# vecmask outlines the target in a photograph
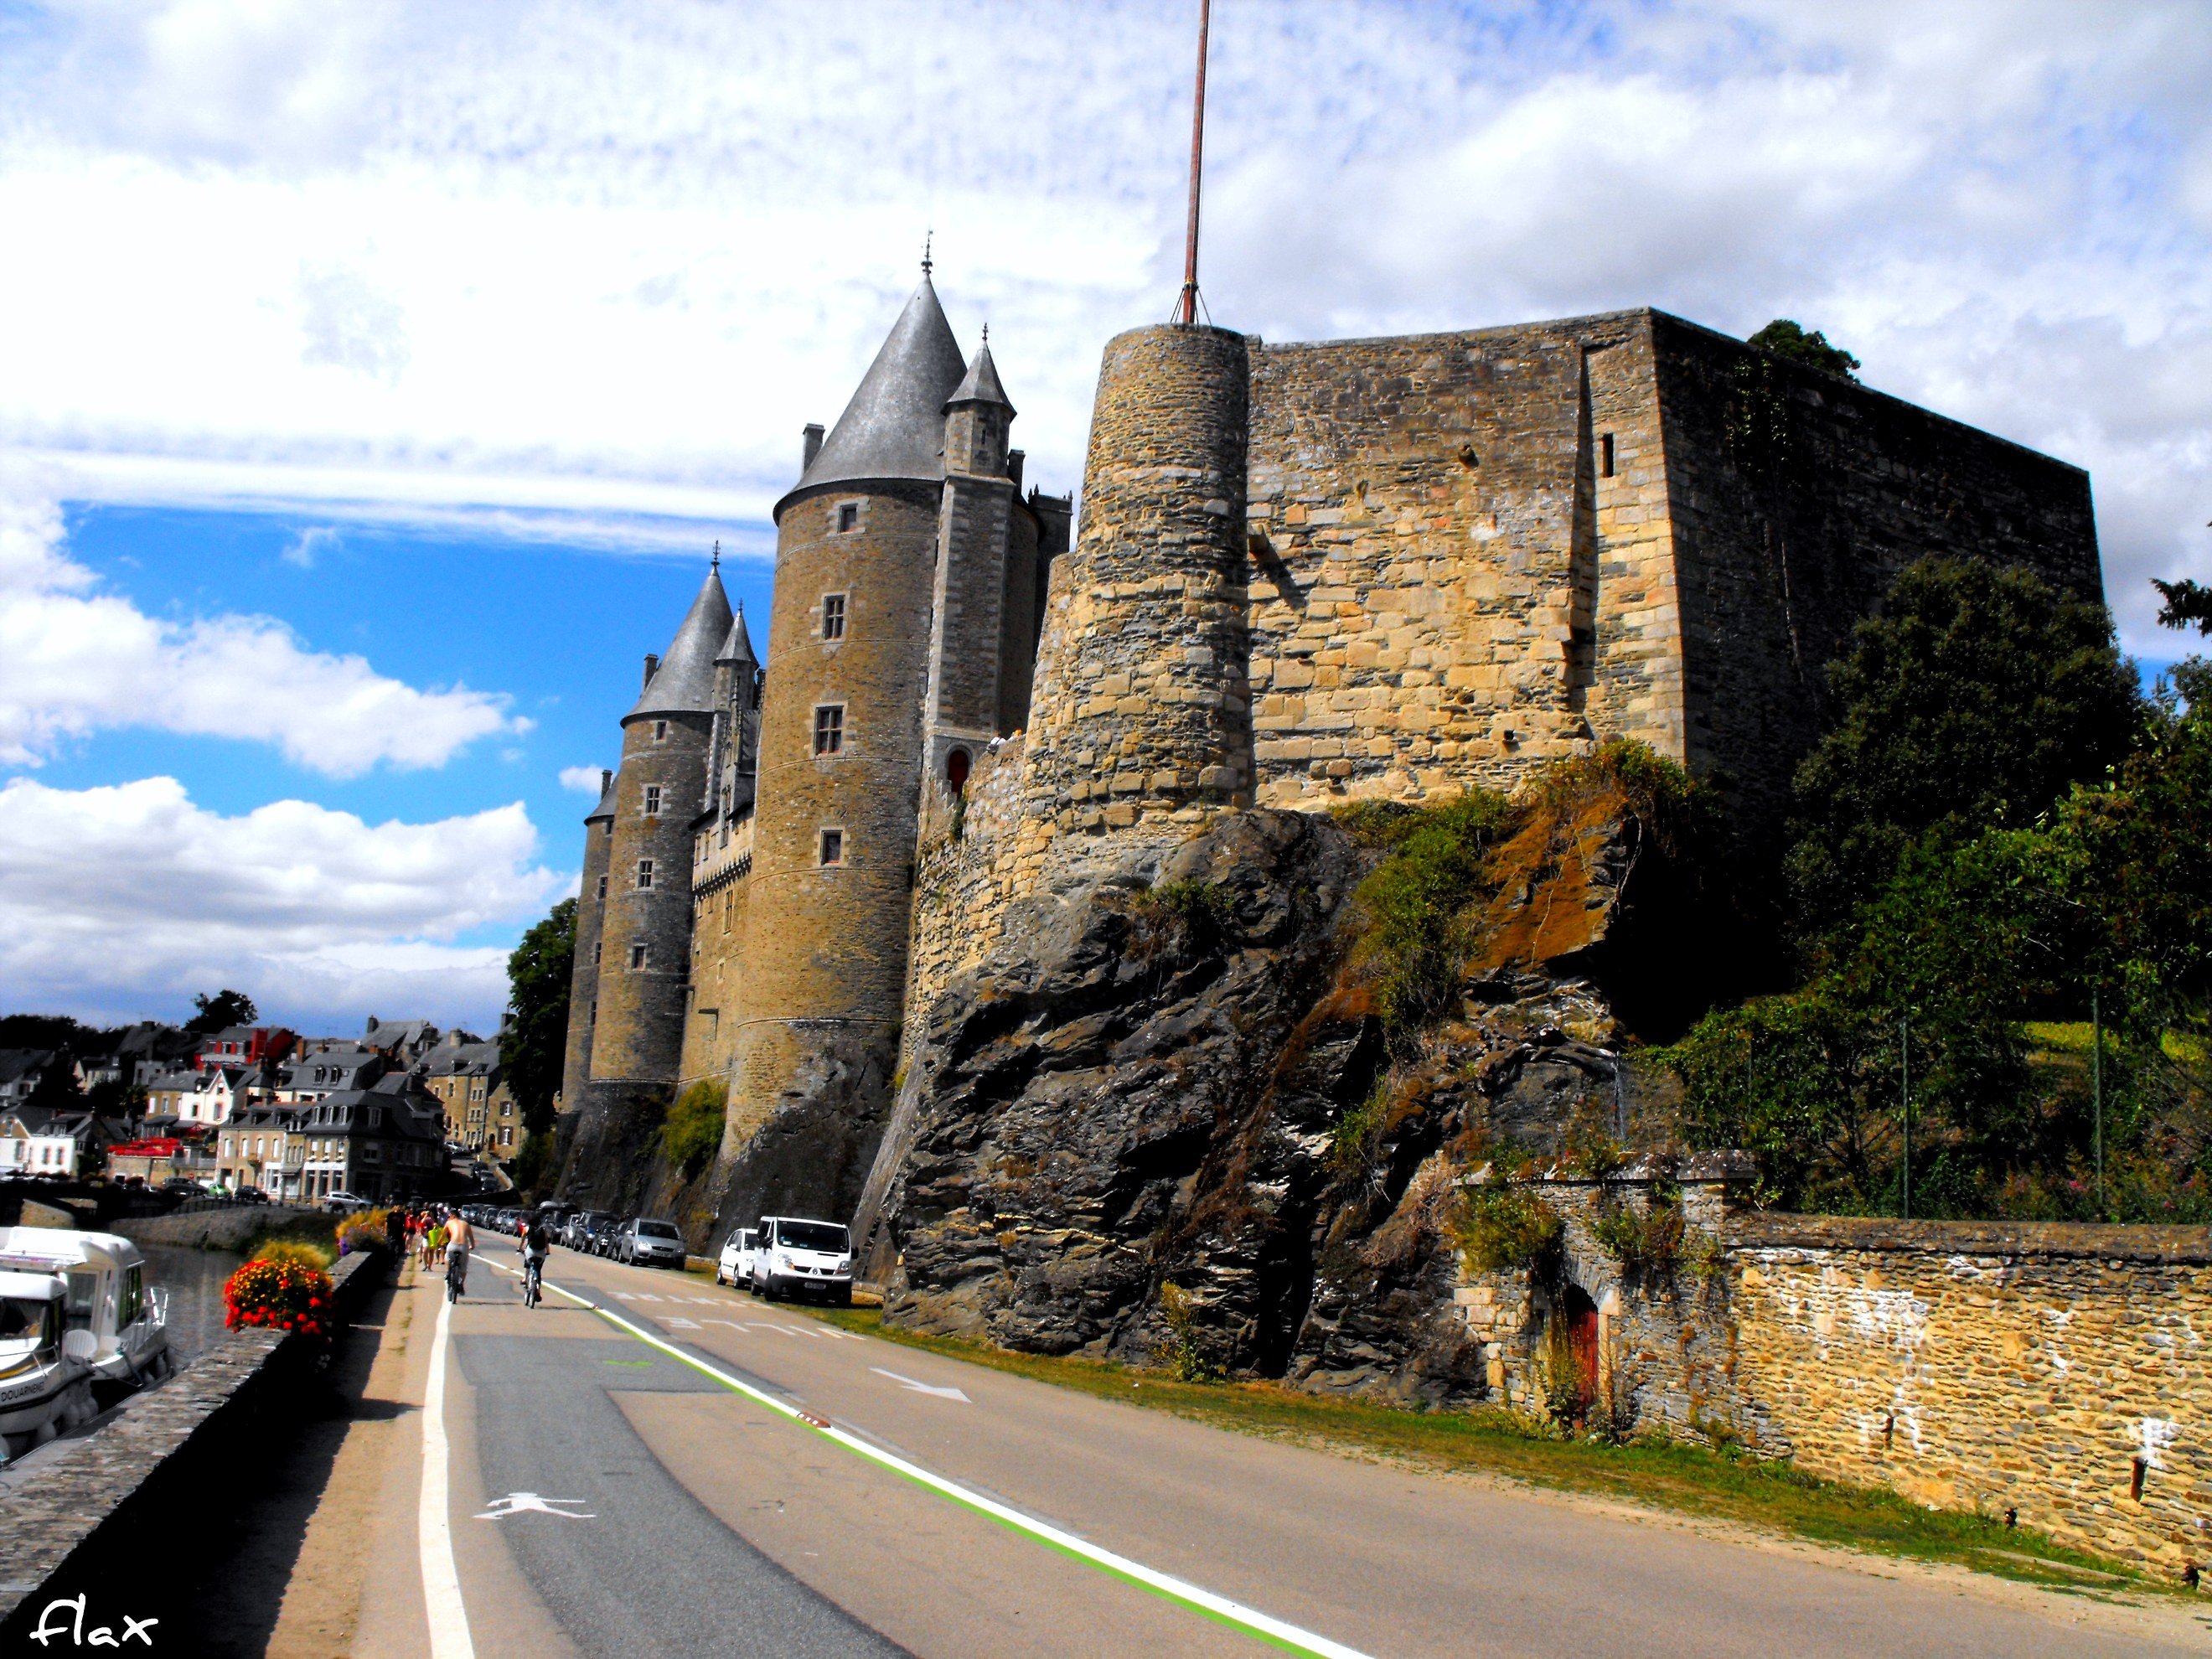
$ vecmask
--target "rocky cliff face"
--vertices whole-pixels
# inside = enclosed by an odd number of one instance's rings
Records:
[[[1105,853],[1011,920],[1000,950],[938,1000],[897,1103],[859,1218],[892,1322],[1036,1352],[1087,1353],[1262,1375],[1431,1403],[1480,1395],[1485,1377],[1450,1300],[1456,1266],[1448,1231],[1458,1175],[1500,1140],[1546,1151],[1590,1120],[1617,1130],[1629,1103],[1612,1002],[1583,969],[1621,950],[1634,890],[1654,888],[1647,837],[1616,799],[1609,809],[1547,815],[1495,894],[1458,1019],[1417,1035],[1389,1033],[1356,963],[1357,886],[1380,855],[1329,817],[1269,811],[1228,814],[1171,853]]]

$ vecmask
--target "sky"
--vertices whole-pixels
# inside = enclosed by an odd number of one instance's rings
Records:
[[[1194,4],[1188,0],[795,3],[0,0],[0,1006],[108,1020],[187,1015],[192,993],[235,985],[299,1030],[353,1030],[369,1015],[495,1026],[513,943],[576,882],[581,828],[647,652],[665,648],[719,541],[732,597],[766,617],[774,501],[796,476],[801,425],[833,422],[934,246],[938,290],[967,350],[988,322],[1034,483],[1076,487],[1099,348],[1120,328],[1166,319],[1180,279]],[[1275,340],[1470,328],[1650,304],[1740,336],[1788,315],[1855,351],[1867,383],[2089,468],[2122,644],[2155,669],[2185,645],[2156,628],[2150,580],[2212,571],[2212,18],[2203,0],[1419,4],[1374,0],[1215,0],[1201,286],[1213,319]]]

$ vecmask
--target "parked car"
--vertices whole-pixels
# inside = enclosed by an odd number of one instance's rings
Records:
[[[611,1255],[614,1243],[621,1230],[622,1219],[610,1212],[603,1212],[590,1224],[586,1233],[585,1248],[591,1254],[603,1257]]]
[[[562,1243],[571,1249],[580,1252],[591,1250],[594,1230],[611,1225],[617,1219],[610,1212],[594,1210],[580,1210],[569,1218],[563,1231]]]
[[[325,1207],[330,1211],[341,1213],[360,1211],[370,1207],[368,1200],[357,1194],[341,1190],[328,1194],[325,1200]]]
[[[841,1224],[805,1218],[763,1217],[757,1226],[750,1284],[765,1300],[775,1301],[784,1296],[816,1297],[843,1305],[850,1305],[854,1259],[848,1230]]]
[[[715,1276],[717,1282],[734,1286],[750,1279],[756,1229],[746,1227],[734,1230],[726,1241],[718,1257]]]
[[[681,1233],[671,1221],[640,1218],[628,1222],[620,1232],[614,1249],[617,1259],[630,1266],[672,1265],[681,1269],[688,1255]]]

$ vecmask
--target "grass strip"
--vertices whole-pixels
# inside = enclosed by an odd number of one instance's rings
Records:
[[[2070,1548],[2032,1530],[1969,1512],[1925,1509],[1892,1492],[1826,1480],[1784,1464],[1652,1437],[1621,1444],[1559,1439],[1530,1418],[1499,1408],[1429,1413],[1354,1400],[1319,1397],[1266,1382],[1182,1382],[1164,1372],[1093,1359],[1030,1355],[885,1325],[878,1308],[812,1310],[814,1316],[845,1328],[1004,1372],[1240,1432],[1328,1449],[1394,1458],[1449,1472],[1479,1472],[1529,1485],[1740,1524],[1814,1543],[1931,1563],[1947,1563],[2081,1595],[2085,1576],[2129,1590],[2187,1593],[2130,1565]]]

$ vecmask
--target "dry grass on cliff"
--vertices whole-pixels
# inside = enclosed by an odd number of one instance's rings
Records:
[[[1357,1456],[1398,1459],[1433,1470],[1488,1476],[1744,1527],[1826,1546],[1969,1568],[2082,1595],[2173,1589],[2124,1565],[2061,1547],[2027,1529],[2007,1529],[2001,1519],[1923,1509],[1892,1492],[1826,1481],[1783,1465],[1719,1454],[1690,1443],[1564,1442],[1520,1415],[1497,1409],[1426,1413],[1360,1401],[1318,1397],[1268,1382],[1180,1382],[1168,1373],[1094,1360],[1024,1355],[963,1340],[917,1334],[882,1325],[880,1310],[859,1308],[820,1315],[843,1327],[1018,1376],[1225,1429]]]

